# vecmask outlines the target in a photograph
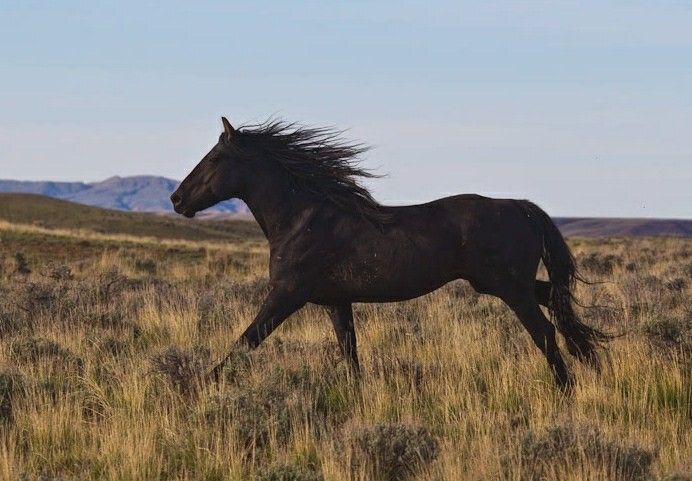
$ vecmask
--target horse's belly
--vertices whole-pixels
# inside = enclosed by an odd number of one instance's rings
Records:
[[[393,288],[385,286],[381,288],[368,289],[362,292],[354,292],[352,295],[352,302],[394,302],[412,299],[430,293],[450,281],[447,280],[424,285],[420,284],[408,286],[399,286],[399,288]]]
[[[395,302],[414,298],[428,293],[459,277],[455,271],[448,265],[444,268],[438,265],[437,268],[424,263],[413,263],[404,267],[395,263],[372,263],[355,267],[346,265],[334,270],[315,291],[315,297],[325,300],[334,300],[354,302]]]

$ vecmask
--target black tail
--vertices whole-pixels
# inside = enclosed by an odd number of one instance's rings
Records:
[[[543,241],[542,259],[550,278],[551,288],[549,300],[549,308],[552,320],[558,330],[565,338],[569,352],[583,362],[587,362],[598,368],[599,363],[598,348],[611,339],[611,336],[582,323],[574,312],[572,303],[574,288],[577,280],[581,280],[578,275],[574,258],[562,235],[550,217],[541,209],[533,203],[525,201],[523,207],[542,235]]]

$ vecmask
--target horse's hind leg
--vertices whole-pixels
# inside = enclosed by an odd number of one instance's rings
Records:
[[[548,363],[552,370],[557,384],[563,391],[567,392],[571,390],[573,382],[558,348],[555,335],[555,328],[545,316],[538,305],[532,292],[529,291],[524,297],[515,295],[502,297],[505,302],[513,311],[527,330],[535,344],[544,354]]]
[[[535,282],[535,296],[538,303],[539,304],[549,308],[550,295],[551,289],[551,283],[547,281],[537,280]]]

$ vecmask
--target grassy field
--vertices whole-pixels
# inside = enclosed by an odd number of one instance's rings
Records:
[[[325,311],[310,306],[290,319],[256,351],[236,353],[220,386],[200,383],[200,375],[219,358],[254,316],[266,287],[267,249],[253,225],[230,223],[225,233],[175,221],[164,231],[151,228],[148,216],[134,229],[96,219],[75,226],[55,215],[32,218],[6,208],[0,223],[0,479],[52,480],[93,479],[145,480],[166,479],[351,480],[355,479],[492,480],[689,479],[692,463],[692,241],[680,239],[570,240],[585,277],[609,282],[579,287],[579,298],[593,308],[580,310],[587,322],[623,335],[609,345],[608,366],[599,376],[570,359],[578,384],[570,400],[555,390],[545,362],[512,314],[496,299],[478,295],[464,282],[453,283],[430,295],[407,303],[356,306],[356,318],[364,375],[360,382],[351,379],[338,351]]]

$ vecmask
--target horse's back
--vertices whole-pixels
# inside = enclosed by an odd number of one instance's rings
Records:
[[[441,248],[456,248],[457,251],[453,265],[462,278],[472,275],[477,271],[488,267],[488,263],[514,263],[516,257],[525,257],[531,266],[540,257],[541,243],[527,214],[525,207],[526,201],[514,199],[491,198],[475,194],[461,194],[435,200],[426,204],[399,208],[398,217],[402,226],[413,226]]]
[[[485,197],[477,194],[459,194],[434,200],[426,203],[413,205],[385,207],[387,213],[391,215],[393,228],[398,228],[415,222],[429,231],[435,231],[439,228],[450,230],[452,235],[462,235],[466,238],[477,238],[486,240],[504,235],[511,235],[514,230],[527,228],[526,215],[521,206],[522,200]]]
[[[290,249],[293,257],[302,261],[290,267],[293,272],[300,272],[315,280],[311,302],[328,303],[345,299],[357,302],[379,302],[412,298],[429,292],[456,278],[479,279],[479,272],[489,272],[489,266],[506,264],[510,257],[525,256],[538,259],[536,248],[522,242],[529,228],[517,200],[495,199],[472,194],[447,197],[419,205],[384,207],[391,221],[387,224],[377,225],[357,215],[346,215],[340,210],[325,209],[301,235],[301,245],[295,245]]]

